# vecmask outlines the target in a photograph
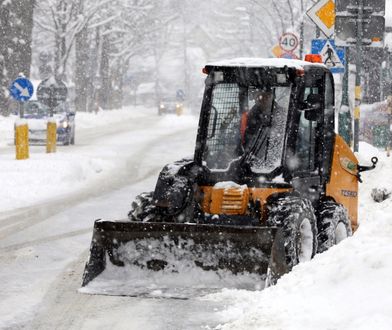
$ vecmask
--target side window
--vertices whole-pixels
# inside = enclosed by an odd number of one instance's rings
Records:
[[[318,158],[317,154],[319,149],[317,143],[319,143],[318,134],[318,130],[320,127],[317,121],[308,120],[305,115],[306,111],[299,111],[299,119],[297,137],[295,145],[295,152],[292,164],[294,172],[301,173],[308,173],[316,170],[318,163]],[[309,75],[303,95],[303,100],[306,101],[311,94],[324,94],[324,90],[323,86],[324,82],[324,74],[320,74],[318,71]]]
[[[325,115],[324,115],[326,127],[328,127],[333,130],[334,128],[334,94],[333,83],[330,72],[329,74],[328,72],[325,77]]]
[[[224,169],[228,167],[231,161],[239,156],[239,147],[241,139],[240,134],[239,94],[239,86],[235,83],[222,83],[216,85],[213,90],[211,112],[208,128],[208,132],[204,157],[208,167],[211,169]]]
[[[296,156],[296,172],[306,172],[315,170],[315,160],[316,154],[315,155],[316,146],[315,148],[316,131],[316,127],[317,123],[313,121],[310,121],[305,118],[305,113],[303,110],[300,114],[300,116],[296,146],[295,154]]]

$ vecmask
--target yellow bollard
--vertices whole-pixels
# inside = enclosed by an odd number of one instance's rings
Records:
[[[49,120],[47,124],[47,137],[46,152],[49,153],[55,153],[56,151],[57,130],[57,125],[55,121],[53,121]]]
[[[177,104],[176,107],[176,114],[177,116],[181,116],[183,113],[183,105],[181,104]]]
[[[28,159],[29,157],[29,153],[28,132],[28,126],[27,122],[23,121],[19,122],[21,123],[16,123],[15,130],[15,134],[16,154],[16,158],[17,160]]]

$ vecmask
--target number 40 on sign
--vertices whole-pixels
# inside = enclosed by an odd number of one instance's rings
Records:
[[[284,50],[286,52],[293,52],[298,46],[299,42],[298,38],[294,33],[288,32],[286,33],[285,33],[280,37],[279,44],[283,51]]]

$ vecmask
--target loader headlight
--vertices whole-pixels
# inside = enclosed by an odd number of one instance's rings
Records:
[[[67,128],[68,127],[68,123],[69,122],[66,121],[62,122],[62,126],[63,128]]]
[[[182,107],[182,104],[178,104],[177,102],[176,107],[177,109]]]
[[[165,108],[164,104],[160,104],[160,108],[163,109]]]

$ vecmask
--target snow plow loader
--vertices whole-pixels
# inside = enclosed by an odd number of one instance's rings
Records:
[[[341,137],[334,133],[334,89],[333,76],[327,68],[310,57],[310,61],[275,59],[235,59],[208,64],[202,71],[207,74],[194,156],[165,166],[160,174],[154,191],[137,195],[127,219],[115,221],[96,220],[89,257],[84,273],[82,286],[86,286],[108,267],[121,269],[130,266],[156,271],[182,272],[185,265],[192,265],[207,271],[229,271],[235,274],[255,273],[272,283],[298,263],[309,260],[318,252],[322,252],[351,234],[357,227],[358,187],[360,172],[374,168],[378,159],[372,159],[372,166],[361,166],[353,153]]]

